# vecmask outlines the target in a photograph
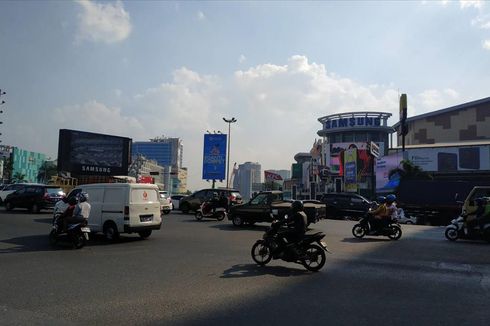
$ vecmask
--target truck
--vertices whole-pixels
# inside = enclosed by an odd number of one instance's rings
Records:
[[[290,211],[293,200],[283,200],[283,191],[262,191],[254,196],[249,201],[239,205],[232,206],[229,211],[228,215],[228,219],[232,221],[233,225],[240,227],[246,224],[252,225],[258,222],[271,222],[275,219],[282,219]],[[313,201],[304,201],[304,210],[308,218],[308,224],[316,222],[326,217],[326,206],[320,202],[312,200]]]
[[[460,214],[461,210],[461,200],[464,200],[475,186],[481,186],[490,185],[490,181],[478,180],[467,180],[463,181],[445,180],[427,180],[410,179],[406,180],[402,180],[396,191],[397,201],[397,207],[403,208],[405,215],[417,218],[417,224],[446,225],[456,216]]]

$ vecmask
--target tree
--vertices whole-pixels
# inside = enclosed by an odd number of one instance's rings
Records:
[[[50,177],[57,175],[57,166],[51,161],[44,161],[44,163],[39,169],[37,177],[38,181],[46,183],[52,178]]]
[[[13,176],[13,181],[14,179],[17,183],[20,182],[25,181],[25,175],[20,172],[16,172]]]
[[[433,180],[432,175],[418,166],[414,164],[409,160],[403,160],[400,162],[401,168],[394,169],[389,172],[389,176],[390,180],[395,174],[399,174],[400,180],[407,179]]]

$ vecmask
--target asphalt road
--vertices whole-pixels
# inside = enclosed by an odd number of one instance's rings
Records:
[[[49,247],[47,238],[50,228],[50,213],[32,215],[20,210],[8,214],[0,208],[0,325],[143,325],[147,324],[198,325],[383,325],[490,325],[490,245],[480,242],[450,242],[444,239],[443,227],[403,226],[403,237],[397,241],[374,237],[357,240],[350,235],[354,222],[325,220],[313,225],[314,229],[326,232],[326,240],[333,254],[327,256],[327,264],[319,273],[306,272],[302,266],[273,260],[267,267],[256,267],[250,256],[250,247],[264,232],[266,224],[238,229],[228,221],[194,221],[193,216],[174,213],[166,216],[162,230],[154,232],[148,240],[140,240],[137,235],[124,235],[119,243],[108,244],[99,236],[92,238],[88,246],[80,250],[72,250],[67,247]]]

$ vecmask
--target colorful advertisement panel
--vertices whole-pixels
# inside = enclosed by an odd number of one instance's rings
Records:
[[[421,148],[417,149],[407,149],[408,154],[407,158],[425,171],[434,172],[452,172],[478,170],[490,170],[490,146],[462,146],[458,147]]]
[[[382,157],[376,160],[376,192],[393,192],[395,188],[399,185],[399,176],[395,175],[389,178],[389,172],[399,167],[400,163],[403,159],[402,153],[396,153],[391,155]]]
[[[344,182],[344,188],[346,192],[357,192],[358,188],[357,179],[357,149],[353,148],[344,151],[344,162],[345,160],[344,167],[345,171]]]
[[[348,149],[355,148],[357,149],[357,156],[358,160],[357,164],[358,172],[359,177],[370,175],[372,170],[372,160],[368,151],[366,142],[359,142],[357,143],[334,143],[330,145],[330,173],[342,176],[344,175],[343,167],[344,151]],[[376,143],[379,147],[379,152],[384,154],[384,142],[378,142]]]
[[[226,164],[226,156],[227,134],[205,134],[204,138],[203,170],[202,179],[207,180],[225,180]]]

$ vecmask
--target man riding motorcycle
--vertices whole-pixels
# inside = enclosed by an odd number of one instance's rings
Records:
[[[278,237],[280,241],[292,250],[293,250],[296,255],[299,255],[299,252],[294,248],[294,244],[298,242],[303,239],[306,231],[307,225],[307,215],[303,212],[304,207],[302,201],[297,200],[292,203],[291,208],[291,213],[289,217],[278,223],[283,224],[287,224],[287,229],[279,232]]]
[[[475,198],[475,203],[477,207],[476,211],[472,215],[470,219],[467,215],[466,222],[467,228],[469,232],[475,232],[476,226],[479,226],[482,230],[484,225],[490,222],[490,203],[486,197]]]
[[[85,221],[89,218],[91,207],[91,205],[87,202],[89,197],[87,193],[85,192],[81,192],[78,196],[78,204],[74,207],[73,214],[73,215],[66,220],[67,224],[71,224],[80,223]]]
[[[379,205],[375,210],[367,212],[369,213],[369,222],[372,227],[373,232],[377,232],[377,231],[380,227],[382,222],[380,221],[387,215],[386,197],[382,196],[377,197],[377,201]]]

